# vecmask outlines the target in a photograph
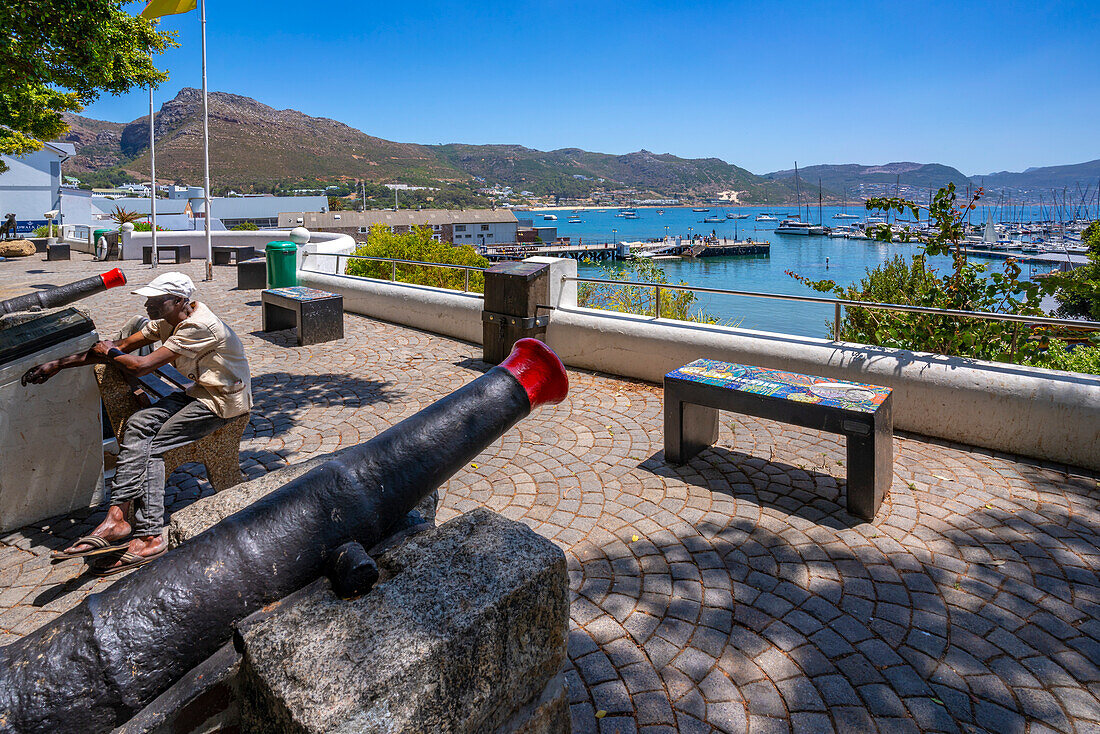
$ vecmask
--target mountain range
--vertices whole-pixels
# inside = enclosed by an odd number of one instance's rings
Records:
[[[721,195],[746,203],[794,201],[796,188],[793,169],[758,175],[717,158],[690,159],[643,150],[618,156],[572,148],[544,152],[519,145],[426,145],[396,142],[374,137],[338,121],[291,110],[278,110],[248,97],[216,91],[209,95],[211,171],[215,190],[265,191],[314,183],[358,180],[426,185],[457,184],[470,187],[509,186],[543,196],[579,197],[596,192],[630,188],[638,193],[631,198],[711,198]],[[969,181],[978,186],[982,177],[968,177],[956,169],[942,164],[894,163],[882,165],[816,165],[798,169],[804,194],[813,199],[819,178],[826,201],[878,194],[897,182],[920,190]],[[63,139],[75,143],[77,154],[65,164],[69,175],[110,170],[145,180],[149,170],[149,116],[123,124],[67,114],[70,130]],[[185,87],[155,114],[158,179],[196,184],[202,180],[201,92]],[[1041,191],[1097,181],[1099,161],[985,175],[985,186]]]
[[[1061,197],[1064,188],[1068,200],[1078,201],[1083,194],[1091,201],[1095,200],[1100,172],[1100,160],[1079,164],[1030,168],[1022,172],[1005,172],[968,176],[950,165],[898,162],[874,166],[856,164],[814,165],[799,168],[798,175],[804,195],[808,191],[812,197],[819,181],[823,188],[852,199],[893,194],[896,186],[906,187],[902,194],[925,200],[924,192],[939,188],[953,182],[958,189],[984,187],[987,201],[994,196],[1006,195],[1035,203],[1040,197],[1049,202],[1055,189]],[[767,179],[794,181],[795,170],[791,169],[764,174]]]

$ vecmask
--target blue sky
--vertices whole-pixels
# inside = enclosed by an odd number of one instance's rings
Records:
[[[617,154],[644,148],[689,157],[715,156],[758,173],[816,163],[881,163],[900,160],[947,163],[969,175],[1100,159],[1100,2],[1021,3],[611,2],[480,3],[462,2],[374,3],[233,2],[208,0],[208,88],[251,96],[266,104],[339,120],[372,135],[405,142],[516,143],[543,150],[570,146]],[[201,86],[199,14],[164,17],[161,27],[178,30],[181,47],[157,59],[171,79],[154,93],[157,107],[183,86]],[[141,91],[122,97],[104,96],[83,113],[102,120],[129,121],[147,112],[148,94]],[[137,14],[144,1],[126,7]]]

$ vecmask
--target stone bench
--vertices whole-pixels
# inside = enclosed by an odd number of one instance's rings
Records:
[[[261,295],[262,307],[262,331],[266,332],[296,327],[298,347],[344,338],[342,295],[300,286],[264,290]]]
[[[65,243],[54,243],[46,245],[46,261],[52,261],[71,260],[70,244]]]
[[[242,290],[264,289],[267,285],[267,278],[266,257],[257,257],[252,259],[238,260],[237,265],[237,289]]]
[[[847,440],[847,508],[850,514],[871,521],[892,483],[892,431],[891,392],[888,388],[712,360],[701,359],[664,375],[664,447],[666,462],[683,464],[718,439],[718,410],[726,410],[844,435]]]
[[[191,252],[190,245],[185,244],[173,245],[163,245],[157,244],[158,263],[163,253],[171,253],[175,259],[175,264],[191,263]],[[151,264],[152,259],[152,245],[143,246],[143,264]]]
[[[238,264],[242,261],[254,258],[256,254],[254,247],[247,245],[212,245],[212,265],[229,265],[232,261]]]

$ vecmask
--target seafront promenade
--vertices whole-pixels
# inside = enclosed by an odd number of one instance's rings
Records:
[[[662,396],[660,386],[571,369],[568,400],[536,413],[493,444],[443,488],[439,521],[482,505],[528,525],[566,551],[572,596],[567,680],[575,732],[998,732],[1100,732],[1100,481],[1097,473],[905,434],[896,434],[893,489],[873,523],[863,523],[845,512],[842,438],[765,420],[722,414],[719,444],[680,468],[667,465],[662,455]],[[239,333],[250,360],[256,404],[241,446],[241,468],[249,478],[367,440],[485,371],[479,346],[347,313],[343,340],[298,348],[292,331],[261,333],[258,291],[238,291],[233,268],[216,267],[214,282],[202,282],[204,262],[179,267],[196,281],[201,299]],[[0,537],[0,645],[36,629],[118,578],[91,579],[80,560],[51,565],[47,554],[95,525],[103,511],[94,509],[46,521]],[[41,255],[0,264],[0,298],[102,272],[106,268],[76,253],[72,262],[44,262]],[[81,302],[105,334],[141,310],[142,298],[108,290]],[[199,468],[189,464],[169,479],[169,510],[176,510],[213,491]],[[122,263],[133,288],[170,269]]]

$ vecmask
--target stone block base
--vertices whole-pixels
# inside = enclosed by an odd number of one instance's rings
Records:
[[[242,730],[273,733],[370,732],[524,732],[546,734],[569,731],[569,719],[560,676],[565,657],[568,614],[568,584],[565,559],[560,549],[523,525],[481,508],[410,539],[378,560],[385,575],[369,594],[349,601],[337,599],[325,580],[240,623],[236,640],[242,657],[239,681]]]

